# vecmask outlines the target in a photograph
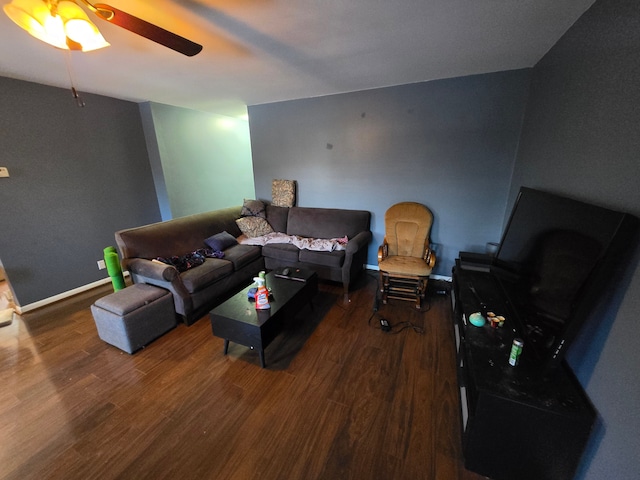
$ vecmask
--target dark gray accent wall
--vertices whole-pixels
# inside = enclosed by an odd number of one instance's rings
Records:
[[[292,179],[298,182],[298,206],[362,209],[371,211],[374,240],[370,246],[367,263],[377,266],[377,248],[384,236],[384,213],[393,204],[403,201],[414,201],[427,205],[433,212],[432,242],[437,243],[438,263],[434,273],[450,277],[454,260],[460,250],[484,251],[486,242],[499,242],[531,72],[527,69],[427,82],[316,98],[248,107],[256,194],[258,198],[270,200],[272,179]]]
[[[160,216],[139,111],[137,104],[96,95],[81,94],[87,106],[79,108],[68,90],[0,77],[0,165],[9,168],[10,178],[0,178],[0,257],[19,303],[22,307],[108,277],[106,271],[99,271],[96,262],[103,257],[103,248],[114,244],[115,230],[160,220]]]
[[[606,0],[596,2],[534,68],[530,97],[509,200],[514,198],[521,185],[539,188],[640,216],[640,3],[636,0]],[[638,478],[640,442],[640,360],[638,342],[640,335],[640,272],[638,268],[640,254],[637,244],[632,246],[636,251],[626,270],[616,278],[617,288],[608,287],[605,292],[606,302],[595,311],[568,353],[568,359],[599,413],[599,422],[577,478],[597,480],[605,478],[626,479]]]

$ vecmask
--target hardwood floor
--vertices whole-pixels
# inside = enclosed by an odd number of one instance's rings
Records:
[[[449,297],[429,294],[430,311],[416,312],[411,302],[391,301],[372,318],[376,283],[373,274],[363,275],[347,307],[341,302],[341,285],[321,283],[312,309],[306,306],[291,324],[265,351],[267,368],[260,368],[257,352],[231,343],[228,356],[223,355],[223,340],[213,336],[207,316],[189,328],[182,324],[132,356],[99,340],[88,306],[111,290],[107,286],[25,315],[0,331],[0,479],[8,479],[279,479],[394,479],[475,480],[483,478],[464,469],[462,462],[454,348]],[[379,315],[396,324],[409,321],[425,332],[419,334],[413,327],[384,334],[379,328]]]

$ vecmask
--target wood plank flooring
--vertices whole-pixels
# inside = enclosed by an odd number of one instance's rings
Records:
[[[412,303],[390,300],[372,319],[376,282],[373,272],[362,276],[347,305],[342,304],[341,285],[321,283],[312,308],[307,306],[265,352],[267,369],[260,368],[257,352],[231,343],[228,356],[223,356],[223,340],[213,336],[207,316],[189,328],[182,324],[132,356],[100,341],[88,306],[111,290],[106,286],[24,315],[0,331],[0,479],[219,479],[240,480],[255,479],[384,479],[475,480],[483,478],[464,469],[462,462],[454,348],[449,297],[429,294],[430,310],[416,313]],[[395,324],[409,321],[417,327],[385,333],[379,329],[379,315]]]

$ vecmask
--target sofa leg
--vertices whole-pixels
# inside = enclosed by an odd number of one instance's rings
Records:
[[[343,282],[343,303],[346,305],[350,303],[349,294],[349,284]]]

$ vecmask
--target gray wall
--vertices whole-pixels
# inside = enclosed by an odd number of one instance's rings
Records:
[[[521,185],[536,187],[628,212],[640,217],[640,22],[640,3],[636,0],[604,0],[596,3],[535,67],[526,117],[512,185],[511,200]],[[618,290],[606,289],[606,310],[597,312],[581,332],[580,340],[569,350],[568,359],[600,415],[600,422],[587,452],[579,478],[598,480],[605,478],[638,479],[640,443],[640,356],[637,352],[640,335],[640,272],[638,268],[638,244],[635,256],[618,280]]]
[[[427,205],[433,212],[432,242],[436,243],[439,260],[434,273],[450,277],[454,260],[460,250],[484,251],[486,242],[499,241],[528,87],[530,70],[513,71],[427,82],[324,97],[248,107],[249,112],[256,196],[269,201],[271,197],[271,180],[277,178],[292,179],[298,182],[298,205],[371,210],[374,239],[369,248],[368,264],[377,266],[377,248],[384,236],[384,214],[388,207],[400,201],[415,201]]]
[[[244,198],[255,197],[248,120],[154,103],[145,103],[140,106],[151,164],[163,220],[242,204]]]
[[[102,248],[114,244],[114,232],[119,229],[159,220],[159,212],[137,104],[95,95],[82,95],[86,104],[83,109],[77,106],[68,90],[0,77],[0,165],[9,168],[10,178],[0,178],[0,256],[18,303],[23,306],[57,295],[107,277],[106,271],[99,271],[95,262],[103,257]]]
[[[269,199],[272,178],[295,178],[300,184],[299,204],[309,206],[337,206],[372,210],[375,238],[367,262],[375,266],[374,248],[381,239],[382,217],[387,205],[400,200],[417,200],[430,206],[436,215],[432,240],[441,244],[441,263],[436,273],[449,275],[451,260],[460,249],[481,251],[486,241],[497,241],[520,185],[531,186],[640,215],[640,134],[640,4],[635,0],[599,0],[533,69],[523,128],[519,136],[520,118],[528,88],[529,72],[507,72],[259,106],[249,108],[257,197]],[[640,356],[636,355],[640,328],[640,281],[638,244],[628,268],[615,281],[616,289],[607,288],[605,301],[586,324],[567,358],[599,413],[599,421],[576,478],[591,480],[638,478],[640,442]]]
[[[639,162],[640,38],[640,4],[635,0],[599,0],[533,70],[531,91],[517,157],[514,161],[531,71],[525,70],[437,81],[320,98],[249,107],[254,165],[255,197],[270,199],[272,178],[290,178],[299,181],[299,205],[362,208],[372,211],[374,235],[367,262],[375,266],[375,250],[383,235],[382,217],[387,207],[396,201],[413,200],[428,204],[435,214],[433,241],[441,245],[438,273],[449,276],[452,260],[460,249],[481,251],[487,241],[498,241],[504,218],[520,185],[542,188],[640,215]],[[69,91],[0,77],[0,166],[7,166],[12,177],[0,180],[0,257],[22,306],[106,277],[95,265],[104,246],[112,244],[114,230],[160,220],[159,209],[143,129],[154,124],[143,108],[143,122],[136,104],[85,94],[86,108],[76,108]],[[640,397],[638,339],[640,335],[640,277],[637,252],[617,290],[609,292],[609,304],[598,324],[590,322],[568,358],[600,414],[600,423],[583,462],[579,479],[635,479],[640,468],[637,453],[640,449]],[[178,130],[169,129],[151,141],[156,161],[160,156],[160,142],[171,140]],[[164,206],[171,210],[165,190]]]

